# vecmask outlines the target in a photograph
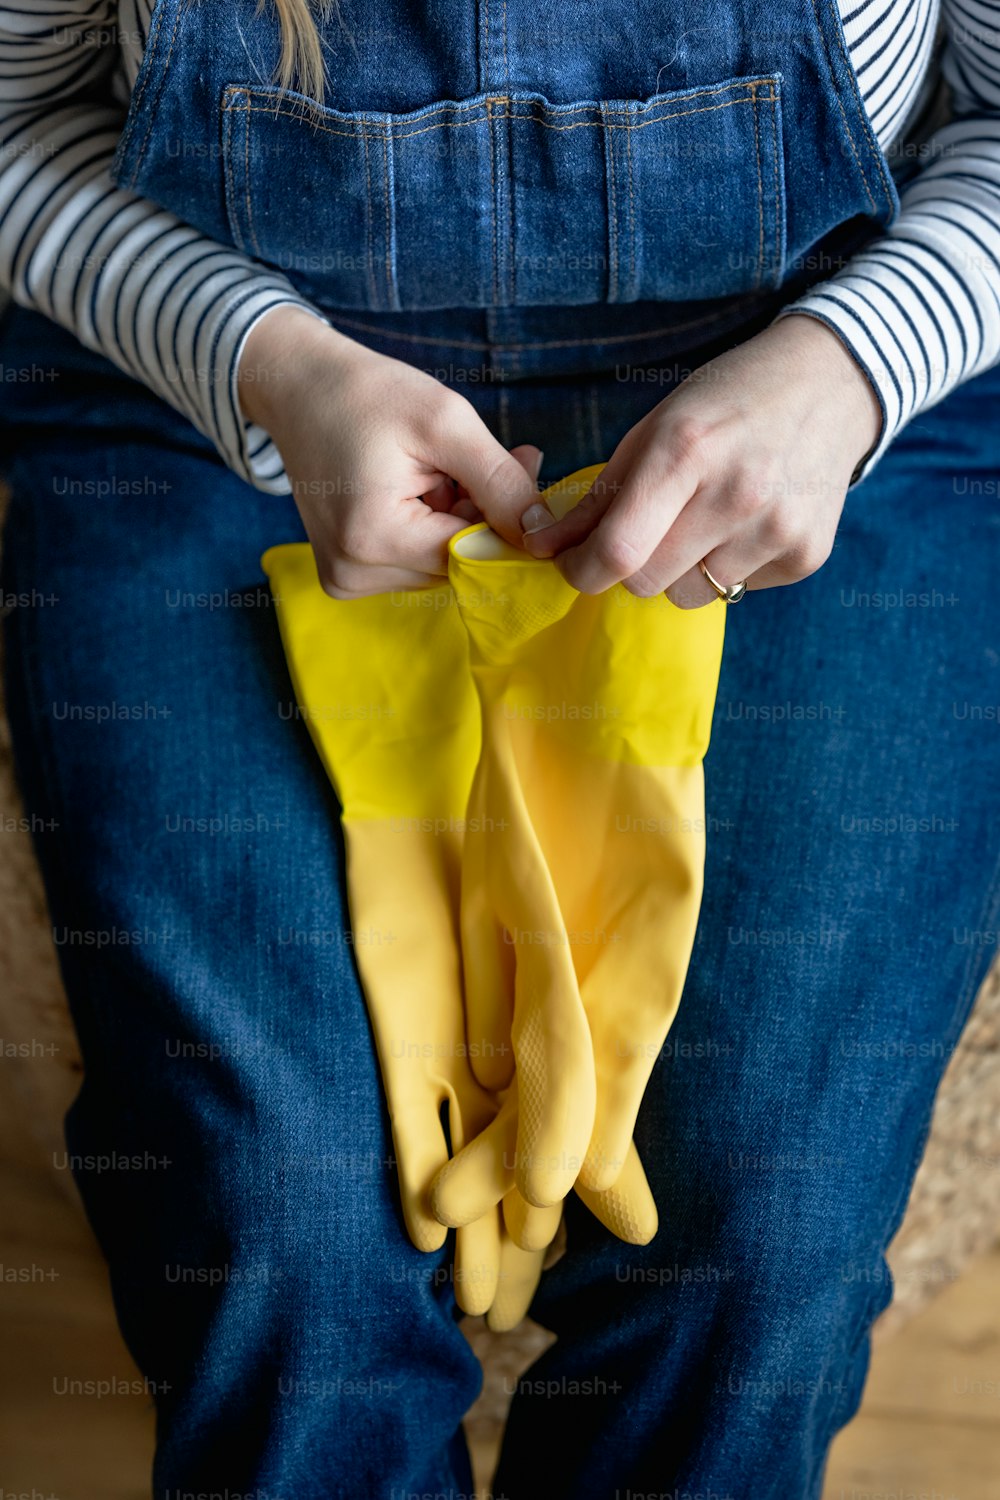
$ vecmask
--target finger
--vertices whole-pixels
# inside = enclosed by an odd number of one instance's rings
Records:
[[[748,569],[742,576],[746,577],[748,590],[787,586],[805,579],[823,567],[829,558],[834,544],[833,536],[817,531],[801,541],[793,551],[779,550],[774,546],[769,549],[772,554],[765,563],[758,563],[756,555],[751,555],[743,565]],[[719,566],[731,567],[728,557],[720,557]]]
[[[511,1238],[521,1249],[531,1251],[545,1250],[555,1237],[562,1217],[562,1202],[546,1208],[538,1208],[528,1203],[515,1187],[507,1193],[502,1202],[504,1224]]]
[[[410,1239],[419,1251],[439,1250],[446,1238],[447,1230],[432,1210],[430,1188],[435,1175],[448,1158],[448,1148],[440,1116],[433,1100],[427,1099],[395,1114],[392,1121],[393,1144],[404,1219]]]
[[[702,488],[691,495],[670,526],[666,529],[642,565],[622,581],[628,592],[639,598],[650,598],[665,592],[669,585],[697,566],[698,561],[716,546],[724,542],[733,529],[731,524]],[[713,590],[698,570],[704,590],[696,591],[698,604],[708,602]]]
[[[531,479],[537,483],[544,455],[542,450],[533,444],[520,444],[511,448],[510,453],[522,466]]]
[[[586,540],[561,552],[555,561],[565,580],[582,593],[597,594],[642,570],[697,490],[697,477],[692,467],[683,461],[667,465],[661,453],[646,452],[633,464],[617,495]]]
[[[629,1160],[633,1144],[633,1133],[642,1097],[642,1087],[636,1087],[637,1077],[636,1059],[631,1059],[631,1066],[605,1074],[602,1080],[590,1143],[576,1185],[598,1194],[605,1194],[618,1182]]]
[[[323,582],[324,591],[332,597],[339,599],[356,599],[389,593],[422,590],[441,586],[442,581],[439,576],[390,568],[342,563],[335,564],[331,574]]]
[[[457,517],[468,523],[481,521],[482,517],[476,508],[474,503],[468,497],[457,500],[451,507],[450,514]]]
[[[498,1333],[512,1330],[521,1322],[528,1312],[542,1274],[545,1250],[525,1251],[507,1236],[501,1236],[500,1271],[495,1299],[486,1316],[486,1323],[490,1330]]]
[[[561,518],[556,519],[545,503],[545,492],[522,519],[525,549],[535,558],[549,558],[569,547],[580,543],[592,532],[617,496],[628,473],[631,460],[632,448],[624,439],[586,492]]]
[[[644,1245],[652,1240],[658,1230],[658,1211],[637,1148],[631,1140],[620,1175],[612,1186],[604,1192],[594,1192],[578,1181],[576,1185],[577,1194],[592,1213],[614,1234],[626,1243]]]
[[[473,502],[464,487],[456,481],[452,481],[453,497],[449,510],[450,514],[469,522],[478,522],[484,518]],[[528,474],[537,481],[543,456],[542,451],[533,445],[521,445],[511,449],[511,453],[522,465]]]
[[[369,507],[340,524],[331,547],[325,537],[310,537],[316,553],[318,574],[324,589],[335,597],[363,596],[406,587],[426,587],[441,580],[448,572],[448,542],[466,524],[460,519],[428,507],[417,496]]]
[[[356,561],[376,563],[441,576],[448,573],[448,541],[464,527],[463,521],[445,512],[431,509],[418,496],[400,501],[392,508],[382,531],[384,539],[381,549],[384,555],[391,548],[391,555],[365,556],[365,544],[362,540],[354,550]]]
[[[423,504],[429,508],[439,512],[454,513],[454,505],[459,496],[457,483],[448,476],[440,475],[423,492],[420,498]]]
[[[461,1227],[478,1219],[499,1203],[513,1185],[517,1119],[517,1090],[512,1087],[495,1119],[439,1170],[431,1186],[429,1198],[432,1215],[440,1226]]]
[[[702,608],[718,601],[720,597],[717,591],[713,588],[699,568],[688,570],[684,575],[662,591],[677,607],[688,610]]]
[[[800,566],[790,563],[785,559],[779,558],[766,566],[748,574],[746,579],[748,592],[777,587],[785,587],[802,580],[816,570],[815,567],[803,570]]]
[[[495,1208],[470,1224],[457,1230],[454,1262],[455,1296],[459,1307],[469,1316],[478,1316],[486,1313],[493,1303],[497,1294],[501,1268],[501,1221],[499,1212]]]
[[[689,499],[642,567],[623,581],[628,591],[638,597],[650,597],[667,592],[671,600],[682,607],[698,608],[719,596],[701,571],[700,562],[705,559],[714,576],[723,584],[738,580],[716,572],[709,558],[730,570],[747,558],[767,561],[768,549],[762,546],[751,525],[734,517],[724,502],[724,494],[714,486],[702,486]]]
[[[745,581],[749,587],[749,579],[774,561],[774,549],[745,535],[708,550],[704,557],[705,566],[720,586],[731,587]],[[694,566],[664,589],[671,601],[681,608],[699,608],[719,597],[717,590],[713,588],[699,566]]]
[[[496,440],[470,406],[468,418],[462,418],[433,456],[434,462],[446,472],[450,473],[462,484],[488,524],[509,543],[520,548],[522,543],[521,515],[538,499],[537,483],[521,463]]]
[[[490,884],[491,838],[466,839],[461,872],[460,930],[467,1035],[472,1071],[483,1086],[495,1092],[510,1085],[515,1059],[510,1041],[515,980],[515,953],[496,914]]]

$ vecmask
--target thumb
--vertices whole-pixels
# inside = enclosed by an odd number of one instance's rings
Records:
[[[512,447],[511,454],[522,466],[531,478],[537,482],[544,456],[543,451],[530,443]],[[466,523],[482,521],[482,516],[468,495],[463,486],[459,485],[457,489],[457,499],[448,507],[450,516],[462,518]]]
[[[462,485],[480,513],[493,530],[514,546],[521,548],[523,535],[521,517],[528,508],[537,501],[538,491],[534,473],[529,473],[524,463],[495,439],[471,407],[469,418],[460,430],[455,431],[447,453],[436,455],[436,462]],[[524,454],[529,445],[523,445],[517,452]]]
[[[511,448],[510,453],[522,466],[530,477],[537,483],[544,457],[543,451],[533,444],[520,444]]]

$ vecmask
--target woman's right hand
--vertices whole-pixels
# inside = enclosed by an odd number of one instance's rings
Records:
[[[527,445],[509,452],[494,438],[469,402],[427,373],[370,350],[334,330],[300,307],[284,304],[256,323],[242,352],[239,369],[240,402],[245,415],[268,431],[280,451],[326,593],[343,598],[433,585],[447,572],[448,538],[480,516],[511,544],[522,546],[521,514],[536,500],[540,450]]]

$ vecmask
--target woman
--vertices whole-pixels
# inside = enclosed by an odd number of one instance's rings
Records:
[[[635,1136],[662,1213],[653,1244],[627,1248],[570,1202],[567,1253],[544,1277],[532,1311],[559,1339],[515,1395],[495,1492],[583,1499],[642,1493],[818,1497],[829,1441],[860,1400],[871,1323],[890,1297],[884,1253],[903,1211],[941,1073],[988,964],[989,946],[954,942],[955,929],[996,932],[1000,874],[991,720],[973,708],[998,702],[996,397],[1000,394],[1000,62],[997,0],[946,0],[941,38],[936,0],[842,2],[628,6],[590,0],[547,16],[526,0],[412,7],[399,0],[344,0],[340,8],[165,0],[23,0],[0,7],[4,152],[0,180],[0,269],[15,302],[3,324],[7,592],[36,600],[7,619],[11,715],[28,808],[53,826],[37,840],[87,1076],[67,1123],[87,1208],[109,1260],[122,1329],[157,1398],[156,1495],[467,1496],[472,1486],[459,1424],[480,1377],[456,1324],[446,1258],[413,1251],[401,1224],[379,1082],[350,948],[333,797],[289,710],[289,688],[258,559],[265,546],[309,535],[325,586],[339,598],[426,584],[444,572],[447,537],[476,515],[592,593],[615,583],[697,608],[743,579],[751,592],[730,622],[708,774],[709,852],[702,922],[680,1015],[654,1072]],[[608,458],[607,481],[569,519],[549,525],[535,482]]]

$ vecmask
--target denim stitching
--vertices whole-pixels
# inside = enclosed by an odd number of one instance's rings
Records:
[[[121,149],[124,155],[133,134],[138,118],[138,113],[152,73],[153,63],[165,12],[167,8],[167,0],[165,0],[157,15],[146,45],[143,63],[143,76],[137,92],[133,98],[121,139]],[[130,179],[130,185],[134,186],[141,160],[141,153]]]
[[[610,132],[605,131],[607,170],[610,200],[609,211],[609,252],[608,299],[609,303],[618,302],[619,282],[617,183],[617,164],[614,147],[613,137]]]
[[[833,90],[851,149],[865,188],[866,193],[873,210],[877,211],[877,207],[854,141],[840,94],[820,16],[817,0],[811,0],[818,31],[822,39]]]
[[[172,57],[179,27],[184,0],[179,0],[175,16],[175,21],[166,57],[159,75],[157,97],[162,93]],[[147,148],[155,117],[155,109],[150,111],[150,117],[147,122],[147,128],[138,152],[129,185],[134,188],[140,167]]]
[[[452,121],[402,132],[397,125],[381,123],[360,118],[353,128],[339,129],[313,121],[298,108],[249,104],[243,105],[227,104],[227,108],[270,114],[276,118],[287,117],[311,124],[314,129],[330,135],[352,137],[370,132],[374,135],[385,133],[397,134],[399,139],[408,139],[434,130],[482,125],[496,119],[512,119],[536,124],[546,129],[562,132],[583,128],[597,128],[611,130],[639,130],[666,120],[725,109],[744,103],[777,102],[777,95],[773,92],[759,96],[754,85],[731,85],[727,88],[697,91],[709,96],[736,87],[749,87],[752,91],[743,97],[730,100],[723,104],[676,110],[630,124],[610,121],[606,118],[561,125],[542,119],[535,113],[506,112],[502,115],[493,114],[491,106],[498,103],[508,104],[512,101],[506,96],[492,97],[472,107],[476,109],[486,108],[487,116],[476,119]],[[588,104],[559,111],[567,115],[589,112],[602,107]],[[459,104],[441,105],[422,119],[445,110],[455,111],[470,108]],[[241,98],[261,97],[261,91],[247,88],[239,90]],[[606,110],[605,116],[630,116],[635,112],[626,110]],[[766,79],[761,83],[773,84],[775,79]]]
[[[446,348],[491,351],[500,353],[509,351],[584,347],[590,345],[611,345],[632,343],[661,335],[673,334],[715,324],[718,318],[717,312],[690,321],[614,337],[603,335],[591,338],[580,338],[504,344],[466,340],[388,330],[353,318],[342,316],[338,312],[333,315],[336,323],[398,342]],[[748,302],[761,301],[752,294],[747,294]]]
[[[250,124],[249,115],[247,115],[244,122],[245,128],[245,147],[244,160],[245,182],[244,186],[247,221],[247,226],[250,242],[256,253],[258,258],[263,258],[254,227],[250,190],[249,150],[250,142]]]
[[[369,131],[372,135],[391,134],[401,140],[443,129],[455,129],[481,125],[502,119],[533,123],[542,128],[563,133],[583,128],[604,129],[611,131],[636,131],[671,119],[682,118],[701,113],[715,112],[748,103],[753,104],[759,101],[754,95],[722,104],[662,114],[633,124],[626,124],[601,120],[576,122],[569,125],[556,125],[530,114],[517,114],[510,112],[499,114],[490,113],[484,118],[446,122],[412,131],[399,131],[397,126],[378,126],[373,122],[360,121],[361,129],[338,130],[316,123],[313,128],[323,133],[351,138]],[[305,118],[294,111],[273,109],[251,105],[241,107],[251,112],[266,113],[276,117]],[[777,97],[774,93],[758,96],[765,102],[775,102]]]
[[[771,85],[777,83],[777,74],[685,91],[688,98],[710,96],[742,89],[755,91],[765,84]],[[467,102],[449,100],[413,113],[414,118],[428,119],[442,112],[484,107],[488,104],[511,103],[511,96],[493,94],[471,105]],[[601,107],[602,101],[586,101],[581,103],[564,105],[533,100],[523,102],[546,108],[553,114],[574,114]],[[231,85],[227,90],[227,96],[259,96],[274,98],[276,90],[244,85]],[[621,109],[607,109],[607,114],[634,115],[634,108],[625,107]],[[305,117],[310,118],[309,101],[303,100],[299,107]],[[277,113],[281,103],[280,94],[274,109]],[[363,111],[358,114],[363,119]],[[602,102],[609,105],[612,101]]]
[[[489,0],[483,0],[483,19],[484,25],[483,48],[483,66],[484,82],[490,83],[492,74],[489,40]]]
[[[762,178],[760,148],[759,119],[756,96],[754,96],[753,118],[757,176],[758,198],[758,231],[757,271],[754,283],[755,288],[760,286],[763,274],[764,252],[764,223]]]
[[[387,308],[392,308],[395,301],[393,293],[392,250],[391,195],[389,177],[388,135],[383,134],[383,169],[385,196],[385,222],[386,238],[384,262],[386,287]]]
[[[774,234],[775,244],[771,279],[772,283],[780,279],[781,263],[782,217],[781,208],[779,166],[779,147],[776,124],[777,108],[772,108],[769,113],[772,135],[772,162],[774,181],[774,217],[775,221]]]
[[[491,151],[493,164],[495,168],[495,195],[494,246],[496,262],[496,271],[497,305],[506,305],[509,301],[509,288],[510,278],[509,255],[513,248],[510,227],[510,212],[511,186],[509,179],[505,185],[505,143],[509,152],[509,131],[502,132],[507,141],[501,140],[501,134],[496,128],[496,122],[505,116],[490,114],[491,132]],[[507,210],[508,231],[506,247],[501,241],[499,231],[499,220],[503,212],[505,197]]]
[[[868,112],[859,90],[855,70],[846,53],[838,16],[831,3],[829,8],[834,21],[834,29],[839,49],[855,95],[864,128],[868,136],[882,180],[887,199],[891,204],[892,196],[886,174],[883,154],[872,129]]]
[[[631,134],[625,134],[628,175],[629,213],[629,232],[631,249],[629,260],[629,286],[627,290],[631,291],[638,281],[636,239],[636,221]]]
[[[236,245],[241,250],[245,250],[243,238],[236,209],[237,200],[236,187],[232,169],[235,152],[226,149],[224,165],[227,199],[232,208],[231,217]],[[227,109],[224,113],[224,144],[228,146],[232,135],[232,125],[229,117],[237,111]],[[249,119],[246,123],[249,132]]]
[[[495,152],[495,142],[492,121],[491,107],[488,100],[486,122],[489,127],[489,152],[491,191],[490,197],[492,228],[492,281],[494,305],[499,305],[499,281],[496,204],[496,179],[494,158]]]
[[[366,228],[369,290],[373,305],[377,305],[377,294],[374,264],[374,244],[373,229],[374,211],[369,146],[368,137],[362,137],[366,178],[367,209]]]
[[[514,133],[508,129],[505,133],[507,138],[507,162],[508,184],[507,189],[509,226],[508,235],[510,254],[508,276],[512,304],[517,305],[517,220],[515,210],[515,184],[516,178],[514,158]],[[504,14],[506,26],[506,0],[504,0]]]

